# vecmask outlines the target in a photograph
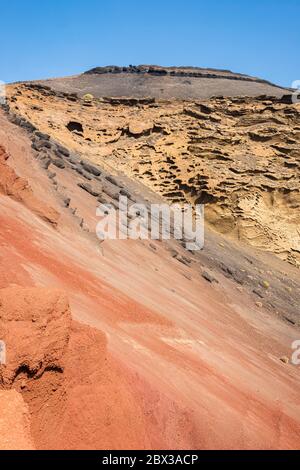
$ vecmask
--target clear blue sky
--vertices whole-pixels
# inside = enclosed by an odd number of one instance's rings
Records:
[[[0,79],[5,82],[76,74],[95,66],[116,64],[121,65],[148,63],[164,65],[190,65],[228,69],[261,77],[289,87],[292,81],[300,78],[300,0],[159,0],[41,0],[13,1],[1,2],[1,25],[0,32],[1,46]]]

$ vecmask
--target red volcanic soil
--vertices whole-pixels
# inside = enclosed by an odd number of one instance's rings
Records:
[[[19,177],[11,167],[7,163],[9,156],[3,147],[0,147],[0,193],[9,196],[22,203],[43,219],[56,226],[59,215],[54,209],[48,207],[44,204],[34,195],[32,190],[25,179]]]
[[[0,428],[1,437],[0,450],[34,450],[33,442],[30,433],[30,421],[28,408],[20,394],[14,390],[8,391],[4,391],[0,390],[0,407],[1,411]]]
[[[210,284],[199,275],[198,267],[188,267],[172,258],[163,243],[155,242],[156,250],[151,249],[147,241],[106,241],[100,246],[93,232],[82,231],[73,215],[64,207],[58,194],[50,184],[33,158],[28,137],[0,115],[0,143],[4,149],[1,154],[0,194],[0,336],[7,344],[7,366],[0,366],[0,401],[17,400],[14,432],[8,404],[0,424],[7,434],[7,440],[1,446],[20,448],[55,449],[216,449],[294,449],[299,447],[300,437],[299,375],[297,368],[280,360],[284,356],[289,356],[292,341],[298,337],[297,330],[255,304],[249,295],[241,292],[225,278],[218,284]],[[73,184],[67,173],[60,172],[60,181],[77,202],[77,212],[87,220],[94,221],[95,207],[90,203],[89,196]]]

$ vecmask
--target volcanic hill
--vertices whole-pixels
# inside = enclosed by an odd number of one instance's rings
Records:
[[[300,252],[300,105],[293,103],[291,91],[257,78],[225,71],[187,67],[142,66],[100,67],[74,77],[11,84],[7,88],[7,101],[0,111],[0,340],[6,344],[6,363],[0,366],[1,448],[52,449],[297,449],[300,437],[299,372],[291,360],[293,342],[299,338],[300,283],[299,278]],[[119,195],[127,195],[130,204],[167,202],[205,204],[205,248],[197,253],[188,251],[184,240],[98,240],[96,236],[96,209],[100,202],[117,205]]]

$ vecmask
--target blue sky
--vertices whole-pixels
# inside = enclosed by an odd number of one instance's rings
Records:
[[[0,79],[6,82],[76,74],[95,66],[115,64],[120,65],[147,63],[166,65],[190,65],[207,67],[224,68],[265,78],[282,85],[290,86],[292,81],[300,79],[300,0],[217,0],[213,1],[191,0],[84,0],[12,1],[1,2],[1,25],[0,32],[1,46]]]

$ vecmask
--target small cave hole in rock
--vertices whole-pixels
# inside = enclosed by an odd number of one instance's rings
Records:
[[[81,123],[75,121],[71,121],[66,125],[67,129],[71,132],[76,132],[83,133],[83,127]]]
[[[195,204],[206,204],[215,203],[217,200],[218,199],[214,196],[208,193],[207,191],[203,190],[199,195],[195,202]]]

